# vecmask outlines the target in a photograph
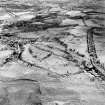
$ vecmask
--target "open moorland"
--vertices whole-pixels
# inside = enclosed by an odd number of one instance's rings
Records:
[[[0,105],[105,105],[105,1],[103,0],[0,0]]]

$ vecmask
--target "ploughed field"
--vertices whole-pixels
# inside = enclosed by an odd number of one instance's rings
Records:
[[[88,0],[72,0],[58,0],[54,1],[50,0],[20,0],[0,0],[0,105],[105,105],[105,73],[104,69],[105,57],[105,23],[104,0],[92,0],[94,1]]]

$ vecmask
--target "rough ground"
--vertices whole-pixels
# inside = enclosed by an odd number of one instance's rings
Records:
[[[39,0],[41,1],[33,0],[0,0],[0,105],[105,105],[105,74],[104,70],[105,56],[105,23],[104,0],[67,0]],[[93,36],[93,42],[91,39],[91,33],[90,35],[90,39],[87,37],[89,30],[93,29],[94,28],[92,36]],[[99,63],[99,67],[97,67],[97,62]],[[94,57],[96,53],[97,57]]]

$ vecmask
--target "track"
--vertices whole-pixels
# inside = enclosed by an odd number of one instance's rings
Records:
[[[87,45],[88,51],[90,58],[90,60],[93,66],[93,68],[98,75],[103,79],[105,79],[105,69],[103,65],[102,65],[98,59],[98,57],[96,51],[94,40],[93,38],[95,37],[93,37],[94,33],[94,29],[96,28],[92,28],[88,30],[87,37]]]

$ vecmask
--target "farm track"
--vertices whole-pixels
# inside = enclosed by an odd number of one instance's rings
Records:
[[[96,51],[94,40],[94,35],[93,37],[94,33],[94,29],[96,28],[93,28],[89,29],[89,30],[87,34],[87,43],[88,51],[90,58],[90,60],[92,64],[94,69],[95,69],[96,73],[97,73],[103,78],[101,79],[105,79],[105,68],[100,62],[98,59],[98,57]]]

